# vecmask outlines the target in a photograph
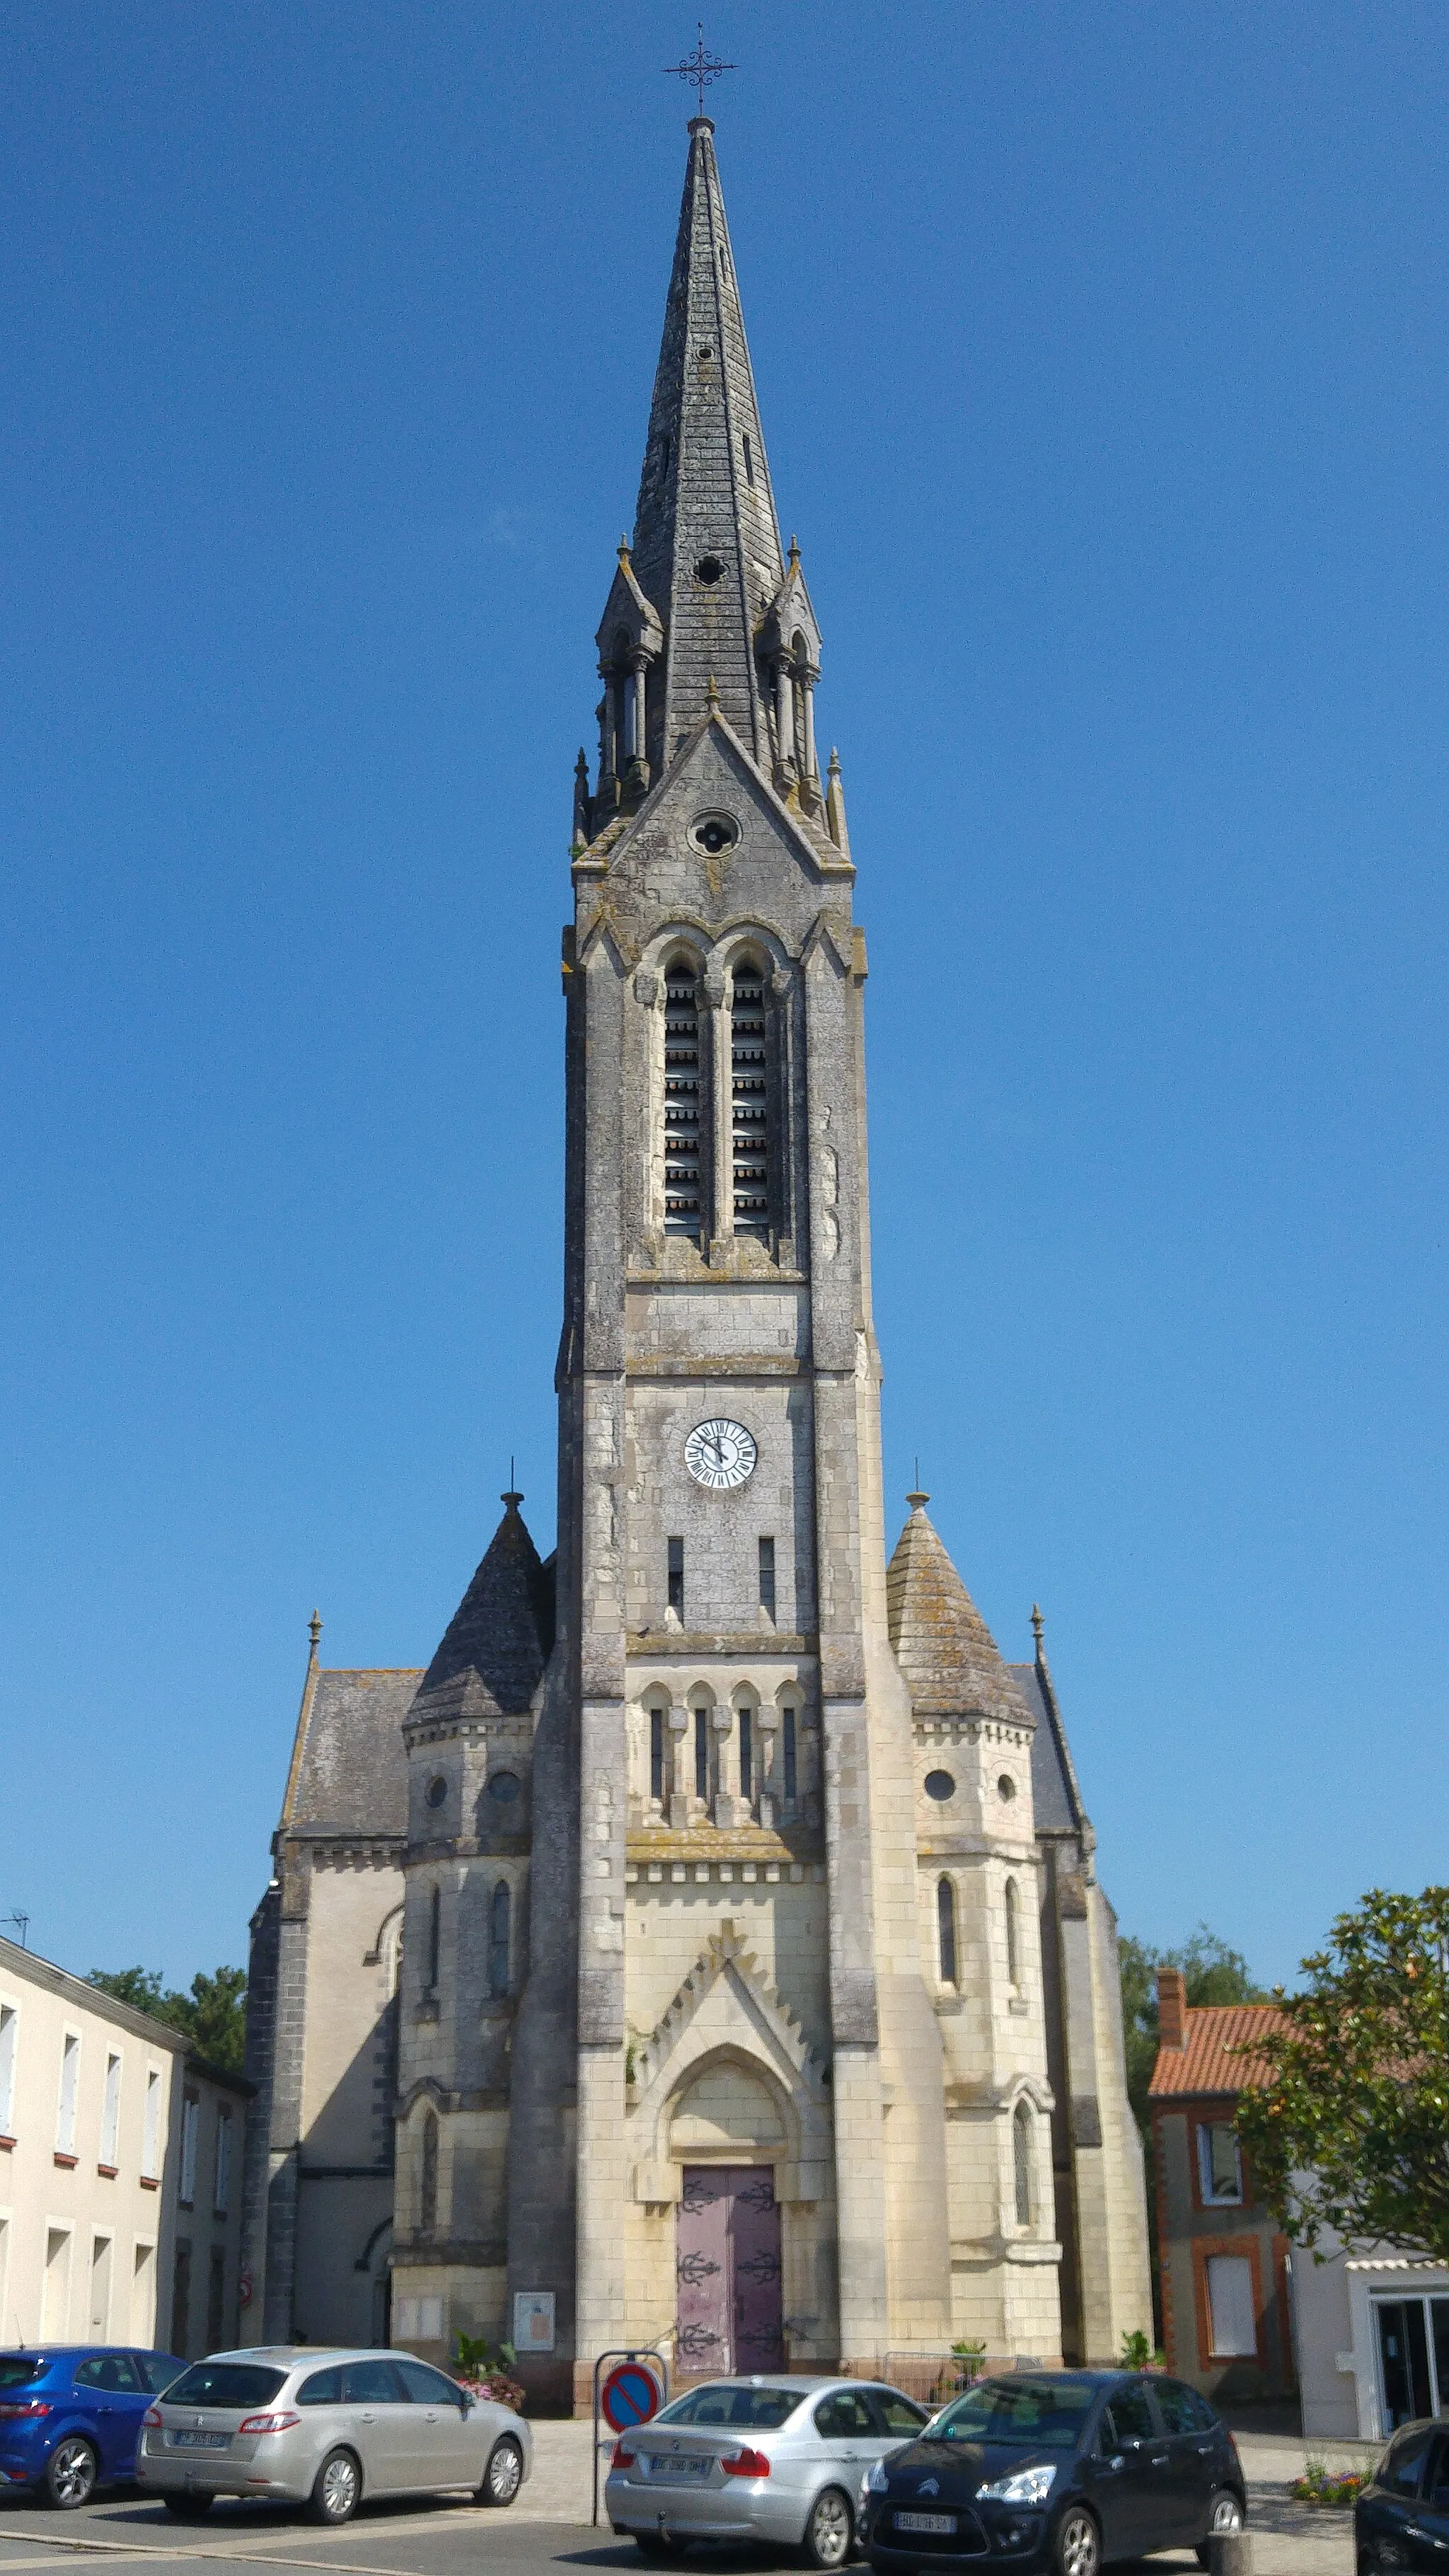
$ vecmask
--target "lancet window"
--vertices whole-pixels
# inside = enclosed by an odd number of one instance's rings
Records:
[[[1022,1981],[1020,1902],[1019,1891],[1015,1880],[1008,1880],[1005,1889],[1005,1907],[1007,1966],[1010,1985],[1015,1990],[1020,1988]]]
[[[771,1161],[768,1106],[767,1011],[763,970],[753,962],[741,961],[734,969],[732,981],[731,1037],[733,1222],[736,1235],[767,1236],[771,1218]]]
[[[937,1897],[939,1975],[942,1983],[954,1986],[957,1982],[957,1936],[955,1891],[950,1879],[944,1876],[938,1882]]]
[[[491,1900],[489,1934],[489,1992],[495,1998],[505,1997],[509,1991],[510,1974],[511,1896],[507,1882],[500,1880],[495,1887]]]
[[[663,1116],[664,1220],[666,1234],[688,1237],[698,1243],[701,1237],[703,1152],[700,989],[697,968],[689,958],[677,958],[665,971],[665,1050]]]
[[[1012,2132],[1014,2195],[1017,2224],[1025,2228],[1031,2225],[1033,2213],[1033,2183],[1032,2166],[1034,2143],[1034,2125],[1030,2108],[1026,2100],[1019,2100],[1013,2113]]]
[[[425,2236],[433,2234],[437,2226],[439,2130],[435,2113],[430,2108],[425,2112],[422,2127],[419,2187],[419,2231]]]

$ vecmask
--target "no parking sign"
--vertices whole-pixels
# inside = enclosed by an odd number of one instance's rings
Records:
[[[607,2423],[617,2435],[651,2419],[657,2412],[663,2397],[662,2383],[646,2362],[633,2358],[617,2365],[607,2376],[600,2391],[600,2409]]]

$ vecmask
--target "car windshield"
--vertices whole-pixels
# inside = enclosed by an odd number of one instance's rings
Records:
[[[927,2437],[947,2441],[1014,2443],[1068,2450],[1076,2446],[1096,2392],[1090,2381],[1021,2377],[983,2380],[932,2420]]]
[[[12,2389],[31,2384],[46,2373],[50,2366],[48,2357],[31,2354],[0,2355],[0,2389]]]
[[[258,2365],[221,2361],[200,2363],[190,2368],[165,2391],[165,2403],[229,2409],[266,2406],[281,2388],[287,2373]]]
[[[746,2430],[771,2430],[780,2428],[805,2401],[801,2391],[745,2385],[714,2384],[695,2389],[663,2409],[655,2420],[659,2423]]]

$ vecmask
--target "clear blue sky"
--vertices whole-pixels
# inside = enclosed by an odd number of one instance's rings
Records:
[[[1036,1596],[1122,1926],[1166,1942],[1204,1918],[1277,1977],[1363,1889],[1445,1877],[1445,1080],[1449,17],[1431,4],[931,0],[908,11],[796,0],[787,10],[718,6],[706,34],[741,67],[711,99],[777,489],[826,633],[820,731],[841,746],[866,932],[877,1282],[892,1497],[921,1469],[937,1523],[1006,1653],[1024,1656]],[[633,503],[684,163],[688,95],[658,73],[693,41],[694,16],[659,6],[15,0],[0,8],[3,1008],[4,1723],[0,1904],[68,1965],[152,1961],[176,1978],[242,1956],[283,1784],[314,1600],[332,1663],[425,1663],[493,1527],[512,1452],[540,1546],[551,1544],[561,1188],[559,930],[566,913],[570,772],[597,696],[590,642]]]

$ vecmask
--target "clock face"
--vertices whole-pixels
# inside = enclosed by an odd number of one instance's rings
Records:
[[[718,1490],[731,1490],[744,1484],[755,1468],[758,1452],[753,1435],[739,1422],[723,1418],[702,1422],[690,1431],[685,1443],[685,1461],[691,1475],[704,1486]]]

